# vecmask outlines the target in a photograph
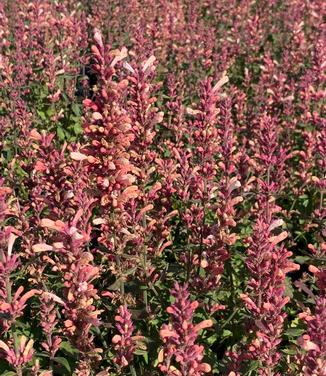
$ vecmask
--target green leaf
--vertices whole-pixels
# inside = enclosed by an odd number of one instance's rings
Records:
[[[296,355],[298,351],[296,349],[292,348],[292,349],[290,348],[288,349],[283,349],[282,352],[289,355]]]
[[[224,329],[222,333],[222,337],[224,338],[232,336],[232,332],[230,330]]]
[[[75,124],[73,126],[74,133],[77,135],[81,134],[83,131],[82,127],[81,126],[80,122],[75,122]]]
[[[59,125],[57,128],[57,134],[58,138],[62,141],[65,140],[65,134],[63,130]]]
[[[49,107],[46,112],[48,118],[49,118],[55,114],[55,109],[53,107]]]
[[[117,279],[114,283],[109,286],[108,289],[112,291],[117,291],[121,289],[122,280],[121,279]]]
[[[74,103],[72,105],[72,109],[73,113],[77,116],[80,116],[81,112],[80,107],[78,104]]]
[[[133,353],[136,355],[143,356],[146,364],[148,364],[148,352],[145,350],[139,349],[135,349],[137,350]]]
[[[137,266],[133,268],[131,268],[129,269],[124,272],[124,275],[127,276],[132,274],[137,270]]]
[[[302,328],[288,328],[285,332],[284,334],[289,337],[298,337],[303,334],[305,330]]]
[[[78,354],[79,352],[79,350],[73,347],[72,346],[69,342],[65,341],[62,341],[60,345],[60,349],[64,351],[69,354],[73,355],[74,354]]]
[[[294,292],[293,287],[291,281],[292,280],[288,277],[286,277],[285,282],[285,295],[291,298],[293,298],[293,290]]]
[[[296,256],[294,259],[294,261],[300,264],[304,264],[308,262],[310,259],[310,257],[306,256]]]
[[[217,339],[217,335],[215,334],[211,336],[206,339],[206,341],[210,346],[215,343]]]
[[[246,374],[244,375],[249,375],[247,376],[251,375],[251,372],[257,370],[259,366],[260,365],[258,361],[251,361]]]
[[[37,112],[40,118],[44,121],[46,120],[46,116],[44,112],[40,110],[37,110]]]
[[[55,356],[54,361],[61,365],[70,373],[71,373],[71,368],[69,363],[67,359],[63,357],[56,357]]]

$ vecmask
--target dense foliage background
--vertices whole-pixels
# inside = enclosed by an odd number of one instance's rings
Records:
[[[325,90],[326,49],[325,4],[322,0],[128,0],[81,0],[2,0],[0,4],[0,146],[1,154],[0,205],[0,375],[80,375],[185,376],[216,375],[285,375],[326,376],[326,227],[325,223],[326,153]]]

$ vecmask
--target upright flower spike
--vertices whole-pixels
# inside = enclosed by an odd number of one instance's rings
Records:
[[[189,249],[181,255],[181,259],[185,262],[187,271],[187,278],[193,280],[198,287],[208,289],[218,285],[224,268],[224,262],[229,257],[226,245],[230,244],[233,234],[227,234],[227,226],[235,222],[230,219],[226,226],[227,218],[221,220],[221,226],[206,220],[209,212],[217,212],[216,221],[220,215],[224,217],[232,215],[234,211],[233,206],[237,203],[231,199],[231,193],[237,186],[234,179],[231,183],[227,180],[221,184],[221,190],[219,199],[219,184],[217,180],[219,168],[217,161],[224,147],[228,154],[224,158],[229,158],[234,151],[232,129],[225,132],[226,136],[218,129],[219,123],[223,123],[223,128],[232,128],[229,117],[223,113],[223,120],[220,116],[220,110],[218,104],[222,95],[218,92],[228,81],[228,77],[224,73],[220,79],[214,86],[212,78],[208,78],[201,83],[200,102],[196,108],[186,107],[187,117],[179,119],[175,124],[169,124],[175,135],[176,142],[172,147],[167,143],[176,162],[176,177],[173,185],[177,196],[181,203],[180,214],[187,232],[187,242]],[[232,160],[226,162],[227,176],[235,172]],[[201,268],[205,270],[205,274],[202,278],[200,272]],[[228,149],[230,144],[232,149],[229,153]],[[168,105],[173,109],[173,102]],[[232,171],[228,167],[232,163]],[[170,86],[173,95],[173,85]],[[180,104],[175,103],[179,108]],[[196,268],[191,267],[196,264]]]
[[[200,330],[211,327],[214,323],[210,320],[205,320],[197,324],[193,324],[193,316],[195,311],[198,306],[198,301],[191,301],[188,290],[188,286],[186,284],[181,287],[177,282],[171,291],[171,295],[175,298],[175,302],[166,310],[170,314],[171,322],[167,325],[163,325],[160,331],[160,336],[164,344],[159,356],[159,366],[161,371],[168,376],[200,376],[211,371],[211,368],[209,364],[202,362],[204,355],[204,347],[196,343]]]
[[[267,358],[293,349],[294,344],[281,329],[284,276],[289,255],[281,243],[287,234],[280,229],[280,218],[273,218],[277,212],[285,218],[294,235],[287,242],[304,263],[302,242],[306,239],[315,245],[311,255],[314,264],[302,278],[311,281],[311,288],[295,291],[294,300],[287,305],[289,328],[297,324],[296,303],[311,306],[300,317],[306,321],[307,329],[298,342],[302,358],[293,366],[301,376],[324,376],[324,297],[321,286],[325,284],[323,245],[317,246],[324,239],[326,146],[325,121],[325,0],[202,1],[190,0],[110,0],[0,0],[0,168],[17,199],[9,206],[18,208],[18,218],[1,213],[3,201],[0,196],[0,298],[1,368],[11,349],[17,357],[26,340],[14,339],[13,331],[43,329],[44,333],[63,333],[79,350],[77,366],[69,372],[77,376],[106,376],[113,373],[114,363],[107,355],[102,364],[87,357],[103,339],[104,348],[109,324],[92,331],[87,324],[98,325],[98,305],[110,311],[117,301],[129,301],[141,315],[134,322],[135,331],[141,325],[145,330],[163,317],[159,300],[164,299],[170,278],[189,279],[192,293],[198,294],[212,316],[227,296],[232,303],[221,318],[221,325],[232,333],[221,345],[233,345],[241,333],[249,342],[244,355],[250,354],[243,366],[251,368],[259,363],[257,374],[286,374],[291,355],[284,356],[275,367],[266,363]],[[247,308],[248,331],[233,333],[233,328],[243,324],[244,315],[232,306],[234,294],[244,281],[238,273],[242,258],[242,247],[248,245],[248,287],[241,296]],[[240,95],[236,98],[221,93],[216,106],[212,80],[206,80],[199,94],[198,83],[208,72],[214,77],[226,69]],[[16,365],[17,375],[51,376],[61,370],[41,370],[46,361],[37,352],[34,366]],[[70,132],[79,133],[79,100],[72,101],[75,95],[85,98],[85,146],[71,145]],[[166,104],[166,86],[156,91],[155,81],[169,73],[174,89],[182,82],[180,95],[172,95]],[[26,287],[35,284],[56,291],[49,301],[42,295],[40,307]],[[76,93],[76,81],[94,73],[99,80],[90,90]],[[31,125],[58,131],[43,140],[53,142],[50,147],[34,140],[38,137]],[[130,372],[153,374],[151,360],[146,368],[136,355],[130,364]],[[36,349],[49,349],[52,357],[58,344],[37,336]],[[231,295],[222,273],[226,262],[230,257],[235,268],[230,276]],[[238,234],[247,234],[250,221],[255,221],[254,232],[248,242],[235,242]],[[94,25],[104,31],[95,30],[92,57],[83,59]],[[183,359],[175,357],[169,371],[180,376]],[[145,310],[133,286],[140,286],[149,298]],[[99,297],[108,288],[116,289],[119,282],[122,291],[106,292],[112,299],[107,305]],[[39,308],[42,317],[48,316],[40,323],[27,315]],[[130,46],[128,64],[122,64],[126,51],[120,47],[126,43]],[[83,218],[77,223],[71,222],[79,208],[83,208]],[[235,210],[240,194],[245,200],[239,216]],[[162,117],[156,108],[165,105],[164,127],[158,125]],[[107,49],[102,41],[110,39],[120,50]],[[95,237],[88,243],[92,215]],[[225,358],[213,365],[222,373]],[[57,148],[64,135],[68,145]],[[18,232],[9,226],[14,224],[22,234],[15,242]],[[165,340],[175,332],[161,332]],[[235,356],[230,358],[233,365],[242,359]],[[171,211],[181,216],[170,221]],[[185,268],[175,268],[177,262],[187,264]],[[282,311],[278,320],[269,316]],[[298,277],[292,272],[286,283]],[[103,278],[94,279],[100,275],[99,264],[103,270]],[[241,376],[242,370],[227,376]],[[60,314],[54,315],[57,302]],[[126,366],[117,372],[128,373]],[[17,250],[22,261],[19,269]],[[24,328],[18,321],[23,316]],[[218,345],[219,335],[211,350]],[[96,206],[88,205],[95,198]]]
[[[313,273],[317,280],[317,286],[319,289],[319,294],[316,298],[314,313],[310,314],[303,313],[299,315],[307,323],[307,332],[298,339],[298,345],[304,350],[304,354],[299,356],[299,361],[302,373],[303,376],[324,376],[326,373],[326,330],[325,326],[326,318],[326,267],[320,267],[310,266],[309,270]],[[326,246],[325,249],[322,253],[326,256]]]
[[[12,213],[7,204],[8,196],[11,192],[9,188],[3,186],[3,179],[0,179],[0,312],[1,316],[0,321],[0,328],[1,332],[8,332],[11,327],[11,341],[15,342],[16,333],[15,332],[15,324],[18,318],[22,316],[30,298],[39,293],[37,289],[32,289],[24,293],[24,287],[20,286],[14,291],[14,284],[10,274],[17,270],[18,264],[19,266],[18,256],[13,250],[15,242],[17,238],[17,230],[10,226],[5,226],[3,222]],[[14,344],[16,351],[18,346]],[[17,364],[19,367],[21,364]]]
[[[9,329],[12,323],[11,316],[6,317],[9,310],[19,316],[19,315],[11,305],[11,290],[12,284],[10,280],[10,274],[15,271],[19,264],[18,257],[17,255],[13,253],[13,246],[16,239],[17,238],[11,227],[6,227],[4,222],[10,213],[7,200],[8,200],[8,196],[11,192],[10,188],[4,186],[4,180],[0,178],[0,313],[4,315],[0,320],[0,329],[5,331]]]
[[[55,221],[45,218],[41,220],[41,225],[48,230],[54,230],[57,234],[53,246],[56,251],[55,262],[51,260],[53,270],[62,272],[64,285],[64,297],[58,301],[65,304],[63,310],[65,332],[67,336],[72,343],[82,354],[79,366],[85,369],[91,369],[91,364],[94,360],[98,360],[100,357],[93,341],[94,337],[91,333],[92,326],[99,326],[100,322],[99,316],[102,311],[97,309],[95,303],[99,298],[95,287],[93,281],[100,276],[100,268],[92,264],[95,257],[89,252],[87,252],[85,248],[90,236],[88,226],[83,223],[83,209],[80,209],[70,223],[65,223],[59,220]],[[80,231],[79,227],[85,227],[85,230]]]
[[[279,231],[279,228],[283,224],[283,220],[274,216],[282,209],[275,203],[275,196],[280,190],[284,181],[285,170],[284,163],[287,157],[287,151],[279,145],[280,131],[278,121],[265,113],[260,120],[256,133],[258,143],[255,157],[259,163],[256,167],[258,175],[258,189],[256,221],[253,233],[249,240],[246,263],[249,273],[249,279],[247,285],[248,291],[240,296],[252,317],[248,328],[253,334],[253,338],[239,358],[259,361],[258,375],[277,375],[276,367],[281,357],[278,348],[282,338],[283,327],[286,314],[283,309],[290,299],[285,294],[285,279],[287,273],[298,269],[299,266],[289,260],[292,254],[281,243],[288,235],[286,231]],[[278,231],[276,235],[274,230]]]
[[[22,295],[24,289],[21,285],[14,294],[15,295],[11,296],[8,302],[2,302],[0,306],[1,311],[4,313],[8,314],[10,318],[8,322],[14,322],[20,317],[23,315],[24,308],[26,307],[27,303],[28,300],[36,294],[40,293],[39,292],[38,290],[34,289],[31,290]]]
[[[302,371],[304,376],[324,376],[326,368],[326,332],[325,328],[326,316],[326,296],[321,296],[316,298],[315,313],[307,319],[307,331],[303,336],[299,338],[298,343],[304,351],[305,353],[301,362],[302,366]]]
[[[286,175],[285,162],[289,157],[289,152],[283,145],[281,135],[282,130],[279,123],[279,118],[270,116],[266,113],[263,113],[258,122],[255,129],[255,139],[254,143],[256,164],[255,163],[256,173],[259,178],[260,185],[258,189],[269,198],[274,195],[279,191],[286,181]]]
[[[219,268],[223,271],[225,261],[230,258],[230,247],[237,241],[237,235],[233,231],[236,225],[236,206],[244,199],[236,193],[242,187],[237,175],[237,160],[236,151],[237,147],[232,118],[232,98],[228,97],[220,102],[220,113],[218,119],[218,127],[220,143],[219,148],[219,161],[217,170],[219,170],[219,178],[217,192],[218,200],[214,208],[216,212],[215,219],[216,223],[212,227],[212,236],[215,240],[215,244],[207,252],[207,257],[210,261],[207,266],[207,271],[211,281],[211,285],[215,285],[214,280],[218,281],[219,276],[214,268],[220,264]],[[217,85],[221,85],[228,81],[224,75]]]
[[[117,311],[117,315],[115,316],[116,328],[120,334],[116,334],[112,339],[112,343],[114,344],[114,348],[116,352],[116,356],[114,359],[115,363],[121,368],[128,366],[132,361],[134,352],[136,348],[135,339],[132,335],[134,331],[134,326],[131,318],[131,314],[128,310],[127,306],[121,305]]]
[[[92,68],[97,77],[97,89],[92,100],[84,99],[85,114],[84,131],[89,143],[83,149],[83,153],[87,155],[88,169],[95,178],[102,206],[120,207],[137,193],[136,189],[132,190],[132,185],[135,180],[134,169],[130,161],[129,148],[131,143],[134,139],[131,129],[131,120],[124,106],[125,92],[128,85],[128,79],[120,79],[116,69],[120,62],[126,58],[127,52],[126,47],[119,50],[111,50],[110,46],[104,45],[100,32],[95,30],[95,43],[92,47],[92,55],[93,61]]]
[[[284,246],[278,244],[284,239],[284,235],[273,236],[272,229],[280,225],[280,221],[271,225],[267,224],[264,217],[258,218],[254,229],[254,233],[250,241],[246,263],[250,273],[250,278],[248,282],[248,293],[241,294],[241,298],[244,302],[252,317],[250,329],[254,332],[254,338],[248,347],[247,354],[245,358],[258,360],[262,363],[259,369],[259,375],[273,375],[274,369],[280,359],[280,354],[277,347],[280,343],[286,314],[283,310],[284,306],[288,303],[289,299],[285,294],[285,281],[286,273],[297,269],[297,265],[292,263],[288,258],[293,254],[286,250]]]
[[[56,353],[59,349],[62,339],[58,335],[54,335],[55,328],[58,322],[57,314],[56,309],[55,303],[58,303],[64,306],[64,302],[58,297],[55,294],[47,292],[43,292],[40,298],[41,302],[40,309],[41,315],[40,320],[40,324],[46,337],[44,342],[42,342],[42,347],[49,353],[50,359],[53,359]]]

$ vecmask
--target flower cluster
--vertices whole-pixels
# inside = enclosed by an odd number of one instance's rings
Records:
[[[135,339],[132,335],[134,330],[134,326],[132,322],[131,315],[126,306],[119,306],[117,314],[119,315],[115,316],[116,327],[119,333],[112,338],[112,343],[115,345],[114,348],[117,352],[117,357],[116,355],[115,362],[121,367],[125,367],[131,362],[133,358],[133,354],[136,348],[135,343]]]
[[[64,375],[86,376],[151,375],[165,374],[171,376],[215,374],[237,376],[253,374],[270,376],[325,375],[325,220],[326,216],[325,37],[325,8],[323,0],[184,1],[119,0],[1,0],[0,13],[0,371],[5,374],[41,376]]]
[[[171,295],[175,298],[175,302],[167,308],[167,312],[171,315],[171,323],[167,325],[163,325],[160,331],[160,335],[164,343],[164,346],[159,355],[160,369],[164,374],[172,376],[199,376],[211,371],[211,367],[209,364],[202,362],[203,357],[204,347],[196,343],[199,332],[203,329],[211,327],[213,324],[212,320],[205,320],[197,324],[193,323],[194,312],[198,306],[198,301],[191,301],[187,285],[182,286],[176,283],[174,287],[171,291]]]

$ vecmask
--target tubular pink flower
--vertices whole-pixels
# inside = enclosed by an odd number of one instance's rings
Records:
[[[131,363],[133,359],[133,355],[136,348],[135,341],[132,335],[134,331],[134,326],[132,321],[130,312],[128,310],[127,306],[121,306],[117,310],[118,315],[115,316],[116,328],[120,334],[116,334],[112,339],[112,343],[114,344],[114,348],[116,352],[116,356],[114,360],[117,365],[122,368],[125,367]]]
[[[194,312],[198,306],[198,301],[191,302],[187,285],[180,286],[177,282],[171,292],[172,296],[175,298],[175,302],[167,308],[167,312],[170,314],[171,322],[169,325],[163,325],[160,331],[160,336],[164,343],[163,349],[161,351],[159,359],[160,363],[159,367],[164,374],[172,376],[199,376],[211,371],[211,367],[206,363],[202,363],[204,347],[196,344],[199,331],[205,328],[211,327],[213,324],[212,320],[205,320],[195,326],[192,321]]]
[[[4,342],[0,340],[0,351],[4,352],[6,360],[8,361],[8,363],[15,367],[19,367],[31,361],[34,352],[33,345],[34,341],[31,339],[27,342],[27,337],[21,336],[18,340],[18,348],[13,348],[11,344],[9,345]]]

